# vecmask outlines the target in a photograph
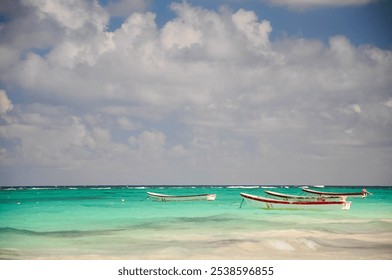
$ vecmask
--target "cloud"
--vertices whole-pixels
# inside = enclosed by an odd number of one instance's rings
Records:
[[[370,3],[377,1],[375,0],[267,0],[270,4],[280,6],[285,6],[294,9],[303,9],[323,7],[356,6],[366,5]]]
[[[391,182],[390,132],[392,125],[391,92],[392,52],[369,45],[355,46],[343,35],[332,36],[328,42],[299,38],[269,39],[274,23],[258,17],[253,11],[222,8],[216,11],[193,6],[185,2],[170,5],[176,16],[159,27],[156,23],[156,15],[150,12],[132,12],[117,30],[107,31],[109,12],[95,2],[76,2],[72,5],[61,2],[33,2],[25,0],[18,3],[25,14],[24,18],[16,11],[1,31],[5,36],[0,37],[0,81],[7,86],[7,93],[0,91],[0,111],[7,114],[7,121],[0,123],[1,165],[17,174],[20,169],[49,171],[54,176],[42,177],[39,172],[31,177],[7,177],[12,183],[51,182],[62,179],[66,183],[232,183],[295,183],[311,182],[320,183]],[[21,39],[23,35],[34,38],[31,42]],[[346,174],[338,173],[347,168]]]
[[[391,108],[392,108],[392,97],[388,99],[385,103],[385,105]]]
[[[108,19],[103,12],[103,8],[95,2],[82,2],[73,0],[64,2],[59,0],[40,0],[36,1],[28,0],[23,0],[22,2],[24,6],[33,8],[40,20],[45,20],[49,19],[52,20],[61,26],[68,30],[87,29],[92,27],[100,30],[105,26]]]
[[[5,114],[11,110],[12,110],[13,106],[12,102],[11,101],[8,97],[5,91],[4,90],[0,90],[0,114]]]
[[[166,136],[161,132],[148,131],[144,131],[137,137],[130,137],[128,140],[131,146],[137,148],[137,157],[143,160],[149,161],[152,159],[158,160],[162,157],[165,152],[165,146]]]

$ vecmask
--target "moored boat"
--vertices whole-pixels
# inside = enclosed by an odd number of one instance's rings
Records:
[[[315,194],[319,196],[345,196],[356,197],[360,197],[364,198],[368,195],[370,194],[366,189],[362,189],[362,191],[360,192],[326,192],[308,189],[309,188],[302,188],[303,191],[308,193]]]
[[[346,196],[333,195],[323,196],[308,196],[287,194],[276,192],[265,190],[264,191],[265,193],[271,196],[275,197],[279,197],[280,199],[289,200],[304,200],[308,201],[312,200],[319,201],[327,200],[332,201],[332,200],[339,201],[345,201],[346,197]]]
[[[351,202],[343,200],[339,201],[319,200],[291,200],[275,199],[243,193],[240,193],[241,197],[249,204],[258,208],[271,209],[333,209],[350,210]]]
[[[216,194],[205,194],[185,195],[170,195],[155,193],[151,192],[147,192],[148,195],[152,200],[157,201],[163,202],[178,201],[197,201],[204,200],[211,201],[216,199]]]

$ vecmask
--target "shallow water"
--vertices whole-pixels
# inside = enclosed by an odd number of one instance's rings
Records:
[[[297,186],[86,186],[50,187],[3,187],[0,191],[0,259],[7,259],[392,259],[392,187],[366,187],[373,195],[366,198],[350,198],[352,205],[350,210],[268,210],[252,208],[245,203],[241,204],[240,192],[264,195],[263,188],[273,188],[277,191],[301,195],[302,190]],[[146,191],[170,194],[178,194],[217,193],[216,201],[172,202],[154,202],[147,198]],[[362,187],[335,187],[325,186],[322,191],[360,191]]]

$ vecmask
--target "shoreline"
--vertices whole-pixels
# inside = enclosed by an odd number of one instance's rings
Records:
[[[263,232],[248,232],[214,233],[208,236],[194,234],[180,235],[170,239],[168,236],[160,237],[159,233],[148,240],[139,240],[133,243],[126,239],[110,247],[110,242],[93,247],[89,246],[82,247],[54,248],[29,250],[24,249],[8,248],[0,249],[0,259],[35,260],[210,260],[338,260],[392,260],[392,233],[388,232],[379,233],[355,234],[329,233],[313,230],[309,231],[291,230],[272,230]]]

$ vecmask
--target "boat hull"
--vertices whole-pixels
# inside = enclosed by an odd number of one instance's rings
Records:
[[[349,210],[352,202],[346,201],[318,201],[314,200],[308,201],[290,200],[272,199],[264,197],[252,195],[251,194],[241,193],[241,197],[243,197],[248,204],[252,206],[257,208],[268,209],[305,209],[328,210],[334,210],[338,209],[345,210]]]
[[[364,198],[370,193],[365,189],[364,189],[360,192],[347,192],[343,193],[329,192],[325,192],[314,190],[309,189],[305,188],[302,188],[303,191],[309,193],[314,194],[320,196],[340,196],[359,197]]]
[[[154,201],[164,202],[185,201],[202,201],[200,200],[212,201],[216,199],[216,194],[207,194],[187,195],[182,195],[178,196],[161,194],[149,192],[147,192],[148,196]]]
[[[344,201],[346,200],[346,196],[339,196],[335,195],[327,196],[309,196],[293,195],[280,193],[266,190],[264,192],[269,195],[274,197],[278,197],[279,199],[286,200],[290,200],[309,201]]]

